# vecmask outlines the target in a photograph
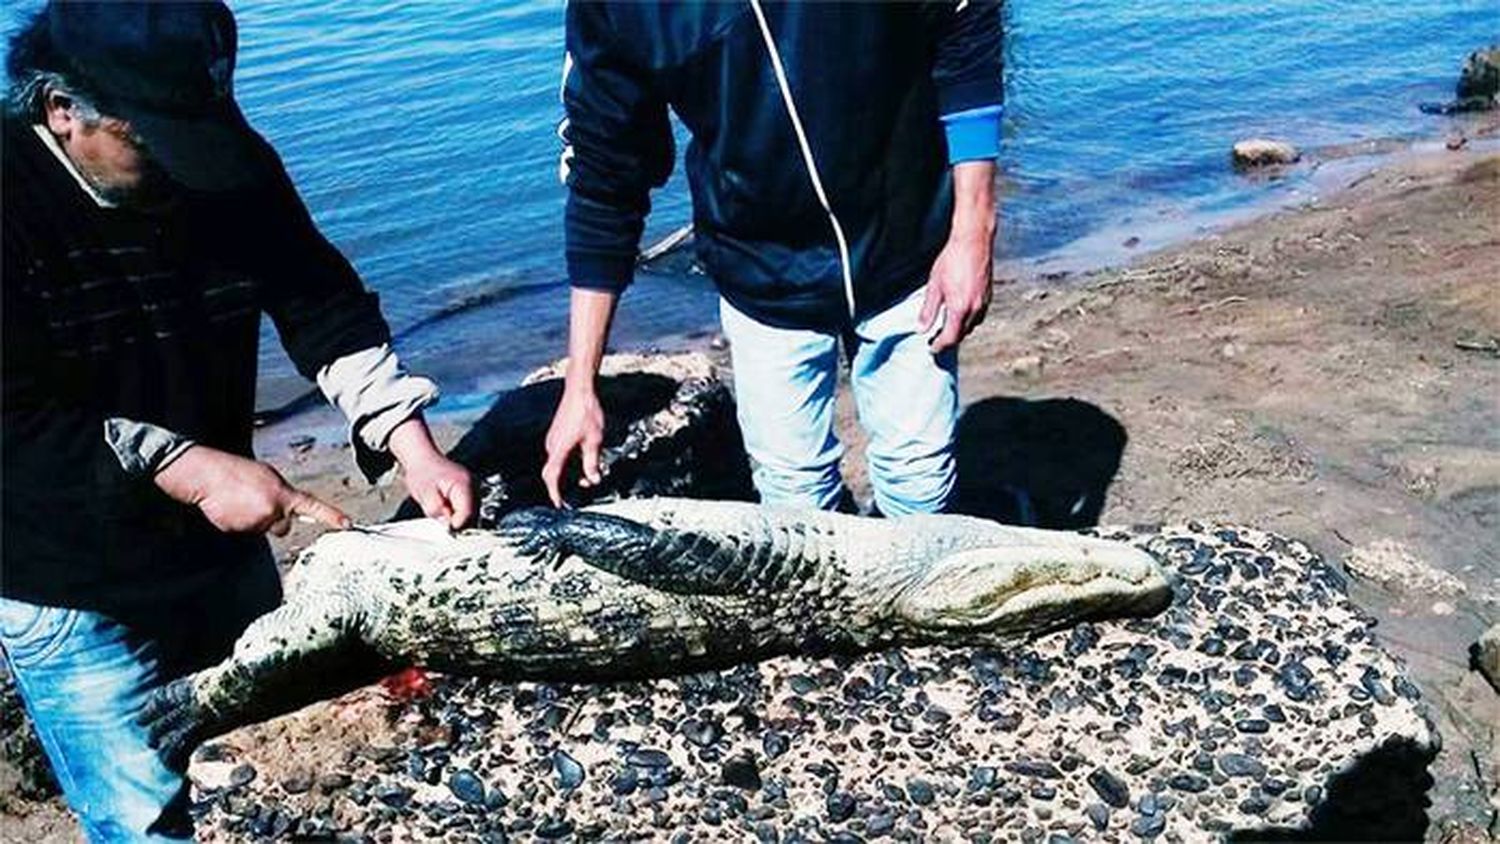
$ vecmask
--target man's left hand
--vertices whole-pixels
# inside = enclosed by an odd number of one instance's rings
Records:
[[[471,477],[465,468],[450,460],[437,449],[423,420],[415,416],[396,427],[389,440],[391,453],[401,465],[404,482],[410,495],[428,517],[442,521],[452,529],[463,527],[474,516],[474,494]]]
[[[932,353],[937,354],[955,346],[984,320],[991,298],[991,268],[992,242],[988,231],[978,235],[954,234],[936,259],[927,285],[919,322],[923,333],[930,333],[939,314],[945,314],[945,323],[928,343]]]
[[[954,207],[949,239],[932,266],[919,319],[920,330],[925,334],[937,333],[928,341],[932,354],[939,354],[955,346],[984,320],[991,298],[993,242],[996,224],[994,189],[996,166],[992,160],[962,162],[953,166]],[[944,325],[934,326],[939,314],[945,314]]]

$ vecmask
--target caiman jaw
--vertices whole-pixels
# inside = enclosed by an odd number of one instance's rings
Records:
[[[1042,547],[983,548],[956,552],[935,561],[928,571],[894,600],[892,607],[895,622],[919,634],[925,631],[950,637],[956,632],[969,632],[979,641],[1042,631],[1104,613],[1157,612],[1171,600],[1170,584],[1154,558],[1131,546],[1092,543],[1074,548]]]

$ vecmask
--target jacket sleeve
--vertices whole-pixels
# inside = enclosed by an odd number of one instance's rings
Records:
[[[562,93],[566,116],[558,132],[564,143],[559,174],[569,189],[565,214],[566,253],[569,278],[574,287],[619,291],[631,282],[644,223],[650,208],[650,189],[664,184],[672,169],[675,154],[666,101],[649,73],[618,48],[610,17],[610,3],[576,2],[568,4],[566,16],[566,52]]]
[[[266,145],[272,171],[267,186],[246,199],[245,218],[261,229],[257,242],[262,246],[263,306],[272,319],[284,348],[301,375],[314,381],[319,371],[341,357],[390,342],[390,331],[379,310],[377,295],[365,289],[354,268],[317,228],[280,161]]]
[[[933,4],[929,9],[935,33],[935,53],[933,77],[937,87],[940,114],[947,115],[1003,104],[1003,46],[1002,5],[1000,0],[947,0]]]

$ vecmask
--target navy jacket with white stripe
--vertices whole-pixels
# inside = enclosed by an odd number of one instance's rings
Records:
[[[999,104],[1002,98],[1001,14],[998,0],[956,2],[762,3],[763,19],[753,3],[575,2],[567,10],[563,176],[569,188],[566,216],[568,270],[573,286],[618,291],[630,283],[652,188],[665,183],[676,157],[667,111],[674,110],[693,136],[686,155],[698,257],[733,306],[762,322],[781,327],[839,330],[890,305],[922,285],[948,234],[953,200],[941,116]]]

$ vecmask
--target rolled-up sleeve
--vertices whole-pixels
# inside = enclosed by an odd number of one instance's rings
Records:
[[[389,452],[389,439],[395,428],[437,401],[439,393],[435,384],[427,379],[407,372],[390,346],[382,345],[343,356],[318,371],[317,383],[327,399],[342,412],[349,423],[349,438],[359,470],[371,482],[377,481],[394,466],[394,459]]]
[[[652,189],[665,183],[672,169],[675,153],[667,107],[649,73],[632,62],[624,51],[616,49],[607,3],[569,3],[566,16],[566,52],[562,93],[566,116],[558,131],[564,143],[560,172],[568,191],[565,215],[566,257],[570,282],[574,287],[619,291],[631,283]]]
[[[152,478],[197,443],[192,439],[165,427],[122,417],[111,417],[104,420],[104,438],[123,471],[129,476],[137,478]]]

